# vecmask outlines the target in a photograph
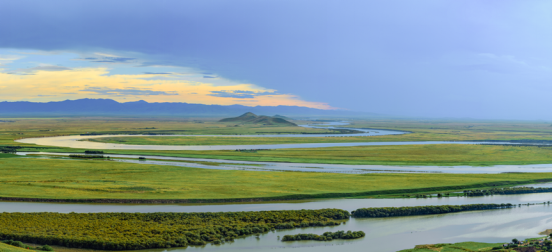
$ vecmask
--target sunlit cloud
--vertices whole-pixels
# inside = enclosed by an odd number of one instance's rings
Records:
[[[242,98],[255,98],[256,96],[265,95],[273,95],[277,94],[273,91],[262,91],[258,92],[242,90],[224,90],[222,91],[212,91],[210,95],[210,96],[221,97]]]
[[[130,88],[120,89],[116,89],[105,87],[89,87],[78,91],[91,92],[96,94],[112,96],[140,96],[163,95],[179,95],[175,92],[155,91],[146,89]]]
[[[249,106],[276,106],[281,105],[300,106],[324,109],[333,109],[325,103],[303,101],[294,95],[286,94],[278,94],[271,90],[264,89],[251,84],[230,84],[226,86],[218,86],[203,82],[182,80],[149,80],[144,78],[148,74],[118,75],[107,75],[109,69],[103,68],[74,68],[61,71],[51,71],[44,69],[35,69],[33,75],[17,75],[6,73],[0,73],[0,100],[15,101],[25,100],[30,101],[47,101],[71,99],[94,98],[114,99],[121,102],[133,100],[144,100],[148,102],[181,102],[207,104],[229,105],[238,104]]]
[[[334,109],[325,103],[305,101],[292,94],[283,94],[275,90],[248,83],[241,83],[230,80],[213,73],[190,68],[159,64],[146,64],[138,58],[144,55],[129,53],[84,53],[80,54],[57,52],[53,54],[37,52],[18,51],[14,54],[4,54],[0,48],[0,63],[7,63],[0,71],[0,100],[15,101],[57,101],[69,99],[95,98],[110,99],[122,102],[137,100],[144,100],[148,102],[180,102],[206,104],[229,105],[237,104],[249,106],[276,106],[280,105],[299,106],[323,109]]]

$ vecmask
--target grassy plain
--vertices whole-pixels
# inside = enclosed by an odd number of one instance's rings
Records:
[[[16,122],[0,122],[0,145],[22,145],[12,141],[23,138],[74,135],[89,133],[108,134],[188,134],[192,135],[209,134],[219,135],[226,134],[232,135],[237,134],[274,134],[275,132],[292,133],[331,133],[335,131],[324,129],[317,129],[292,126],[288,127],[276,126],[252,125],[239,125],[219,123],[214,119],[201,119],[197,120],[193,119],[143,118],[9,118],[0,118],[0,120],[12,120]]]
[[[332,133],[333,131],[322,129],[257,125],[238,125],[230,123],[219,123],[215,117],[210,119],[204,118],[197,119],[191,118],[0,118],[0,120],[12,120],[16,122],[0,122],[0,144],[14,144],[13,140],[22,138],[48,136],[70,135],[94,132],[101,134],[138,134],[145,133],[168,134],[184,134],[197,135],[204,134],[223,135],[243,134],[314,133]],[[551,140],[551,123],[537,122],[482,121],[478,122],[462,121],[429,121],[407,120],[352,120],[350,127],[399,130],[413,132],[410,134],[400,135],[342,138],[338,137],[320,138],[309,138],[315,141],[416,141],[483,140],[519,140],[524,139]],[[312,121],[294,121],[299,124],[315,123]],[[294,141],[305,141],[302,137],[285,140]]]
[[[551,163],[551,148],[494,146],[458,145],[413,145],[409,146],[383,146],[341,147],[310,149],[284,149],[249,153],[230,151],[151,151],[105,150],[106,153],[156,155],[262,161],[321,163],[411,165],[465,165],[524,164]],[[189,144],[193,145],[212,144],[251,144],[326,142],[419,141],[444,140],[519,140],[523,139],[544,140],[551,140],[551,123],[528,122],[482,121],[478,122],[454,121],[357,120],[353,120],[351,127],[368,128],[381,128],[410,131],[414,133],[401,135],[357,137],[267,138],[197,137],[131,137],[123,139],[108,139],[108,141],[124,141],[128,144]],[[147,133],[164,134],[257,134],[295,133],[332,133],[328,130],[297,127],[286,127],[255,125],[239,125],[215,122],[217,119],[153,118],[5,118],[16,122],[0,123],[0,145],[34,146],[34,145],[15,143],[14,139],[33,137],[80,134],[93,132],[101,134],[142,134]],[[65,148],[46,148],[41,151],[64,152],[81,152],[85,150]],[[312,121],[297,121],[298,124],[313,123]]]
[[[3,243],[0,242],[0,252],[29,252],[30,250],[14,246]]]
[[[438,251],[443,252],[451,252],[474,251],[492,251],[492,247],[502,247],[503,243],[492,243],[470,242],[459,242],[461,243],[445,244],[437,244],[417,245],[415,248],[398,251],[399,252],[434,252]],[[502,251],[512,251],[510,250],[499,250]]]
[[[135,164],[90,160],[66,160],[23,158],[0,158],[0,197],[70,199],[249,199],[253,198],[276,199],[286,199],[355,196],[377,196],[403,194],[409,190],[420,192],[428,192],[436,190],[458,190],[462,188],[480,188],[485,186],[530,183],[537,180],[551,180],[551,173],[466,174],[340,174],[289,172],[269,172],[230,170],[215,170],[143,164]]]
[[[482,166],[504,164],[547,164],[552,162],[551,147],[544,147],[526,146],[522,147],[508,146],[476,145],[442,144],[438,145],[406,145],[339,147],[295,149],[262,150],[255,152],[221,151],[146,151],[124,150],[105,150],[109,153],[170,156],[251,161],[313,163],[342,164],[403,165],[431,165],[454,166],[464,165],[473,166]]]

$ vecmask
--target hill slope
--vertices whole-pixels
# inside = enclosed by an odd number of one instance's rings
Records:
[[[258,124],[268,125],[291,126],[297,126],[296,124],[288,121],[284,119],[276,117],[262,116],[258,116],[250,112],[248,112],[240,116],[231,118],[225,118],[218,121],[221,122],[232,122],[244,124]]]

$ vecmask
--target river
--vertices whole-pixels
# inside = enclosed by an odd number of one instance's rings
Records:
[[[231,243],[198,247],[147,250],[152,252],[175,251],[290,251],[364,251],[394,251],[411,248],[418,244],[451,243],[466,241],[495,242],[507,242],[514,238],[522,239],[538,236],[538,232],[552,228],[551,204],[524,206],[508,209],[478,211],[433,215],[384,218],[352,218],[343,225],[331,227],[314,227],[290,230],[280,230],[265,234],[238,239]],[[104,212],[197,212],[252,211],[338,208],[350,211],[364,207],[380,207],[490,203],[510,203],[514,204],[539,203],[551,201],[552,193],[540,193],[536,194],[500,195],[481,197],[464,197],[413,199],[334,199],[254,204],[200,204],[192,205],[86,204],[14,202],[0,202],[0,212],[59,212],[63,213],[76,212],[81,213]],[[445,167],[435,166],[396,166],[313,164],[239,161],[151,156],[143,156],[147,160],[139,161],[136,155],[110,155],[114,161],[171,165],[211,169],[278,170],[354,173],[375,172],[437,172],[460,173],[540,172],[551,172],[551,164],[532,165],[476,167],[460,166]],[[71,136],[21,139],[17,142],[51,146],[93,149],[171,150],[224,150],[247,149],[310,148],[345,146],[381,145],[433,144],[479,144],[474,142],[390,142],[344,143],[290,144],[267,145],[188,146],[128,145],[78,141],[89,138],[110,137],[110,135],[100,136]],[[282,242],[278,239],[286,234],[309,233],[321,234],[325,232],[338,230],[365,231],[366,237],[354,240]],[[362,131],[362,133],[333,135],[264,135],[243,136],[230,135],[234,137],[307,137],[364,136],[408,133],[395,131],[347,128]],[[18,153],[21,155],[34,154],[67,156],[71,153]],[[551,183],[529,185],[536,187],[551,187]],[[212,162],[212,165],[193,162]],[[120,137],[137,135],[111,135]]]
[[[343,225],[330,227],[316,227],[288,230],[280,230],[263,234],[258,239],[254,236],[238,239],[231,243],[198,247],[146,250],[151,252],[176,251],[290,251],[335,251],[339,250],[352,251],[394,251],[411,248],[419,244],[450,243],[466,241],[495,242],[507,242],[514,238],[521,239],[540,236],[537,233],[552,227],[551,204],[523,206],[510,209],[475,211],[435,215],[382,218],[352,218]],[[0,202],[0,212],[60,212],[64,213],[75,212],[81,213],[98,212],[207,212],[317,209],[334,207],[350,211],[363,207],[406,206],[490,203],[504,203],[521,204],[551,201],[552,193],[540,193],[536,194],[500,195],[481,197],[462,197],[415,199],[333,199],[294,203],[237,204],[169,205],[142,205],[43,203],[15,202]],[[366,237],[354,240],[337,240],[326,242],[312,241],[290,242],[282,242],[277,239],[287,234],[308,233],[321,234],[325,232],[338,230],[365,231]],[[537,186],[552,186],[550,183]]]
[[[404,142],[362,142],[340,143],[307,143],[285,144],[268,144],[246,145],[220,145],[198,146],[166,145],[140,145],[120,144],[83,141],[81,140],[110,137],[136,137],[145,135],[88,135],[84,136],[78,135],[70,136],[43,137],[37,138],[27,138],[16,140],[16,142],[49,146],[87,149],[122,150],[120,149],[131,150],[225,150],[248,149],[282,149],[305,148],[341,147],[362,146],[404,145],[448,144],[513,144],[506,142],[485,142],[487,141],[476,142],[466,141],[468,142],[458,141],[453,142],[447,141],[426,141]],[[341,129],[355,130],[361,133],[341,134],[287,134],[265,135],[147,135],[150,137],[173,137],[177,136],[200,137],[268,137],[340,137],[363,136],[376,136],[406,134],[410,132],[380,129],[349,128],[339,127]],[[339,128],[334,126],[325,127],[309,125],[298,125],[302,127],[313,128]],[[339,122],[341,126],[347,122]]]
[[[161,156],[141,155],[107,154],[104,156],[110,156],[110,160],[102,159],[97,160],[143,164],[165,165],[209,169],[233,170],[268,171],[290,171],[313,172],[344,173],[352,174],[371,173],[387,173],[391,172],[406,173],[411,173],[413,172],[422,173],[485,173],[489,174],[511,172],[551,172],[552,164],[514,165],[499,165],[479,167],[475,166],[402,166],[380,165],[357,165],[335,164],[290,163],[280,162],[265,162],[245,161],[214,159],[190,158]],[[51,157],[68,158],[68,156],[75,153],[28,152],[19,152],[16,154],[32,157],[42,157],[46,158]],[[138,160],[139,157],[146,158]]]

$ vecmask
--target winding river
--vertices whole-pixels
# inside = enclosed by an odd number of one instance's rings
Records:
[[[510,209],[465,212],[436,215],[415,216],[384,218],[352,218],[343,225],[331,227],[316,227],[270,232],[257,237],[246,237],[221,245],[211,245],[196,247],[147,250],[154,252],[173,251],[177,252],[192,251],[313,251],[394,251],[411,248],[419,244],[450,243],[466,241],[489,242],[505,242],[515,238],[521,239],[533,237],[537,237],[538,233],[552,227],[551,204],[541,204],[539,205],[524,205]],[[12,202],[0,202],[0,212],[77,212],[81,213],[100,212],[202,212],[318,209],[334,207],[350,211],[363,207],[379,207],[491,203],[506,203],[519,204],[548,202],[552,200],[552,193],[539,193],[535,194],[501,195],[481,197],[462,197],[415,199],[334,199],[254,204],[206,204],[184,205],[91,204]],[[143,156],[146,160],[139,161],[136,155],[111,155],[111,161],[156,164],[211,169],[272,170],[283,170],[352,173],[383,172],[427,172],[472,173],[529,172],[551,172],[552,164],[532,165],[507,165],[483,167],[455,166],[403,166],[314,164],[240,161],[156,156]],[[253,145],[198,146],[131,145],[78,141],[85,139],[107,137],[130,137],[138,135],[103,135],[99,136],[70,136],[20,139],[16,142],[50,146],[90,149],[167,150],[225,150],[248,149],[311,148],[347,146],[427,144],[476,144],[488,142],[447,142],[443,141],[421,142],[377,142]],[[309,233],[321,234],[325,232],[338,230],[363,230],[366,234],[365,238],[353,240],[282,242],[278,240],[285,234]],[[398,131],[346,128],[362,132],[357,134],[251,135],[228,135],[224,137],[334,137],[387,135],[409,133]],[[70,153],[29,153],[19,153],[21,155],[43,155],[43,158],[66,158]],[[551,187],[551,183],[529,185],[536,187]],[[342,121],[328,125],[341,126],[348,124]],[[487,144],[501,144],[496,141]],[[217,138],[223,135],[210,135]],[[306,127],[319,127],[315,126],[302,125]]]
[[[220,145],[198,146],[166,145],[137,145],[106,143],[86,141],[82,140],[111,137],[136,137],[145,135],[88,135],[84,136],[78,135],[65,136],[34,138],[27,138],[16,140],[16,142],[49,146],[88,149],[121,150],[162,150],[166,151],[171,150],[225,150],[248,149],[282,149],[305,148],[341,147],[362,146],[402,145],[448,144],[508,144],[508,142],[473,142],[469,141],[465,142],[461,141],[452,142],[446,141],[426,141],[404,142],[363,142],[341,143],[307,143],[285,144],[268,144],[246,145]],[[264,135],[147,135],[150,137],[173,137],[177,136],[200,137],[299,137],[340,137],[363,136],[376,136],[406,134],[410,132],[379,129],[347,128],[330,126],[326,127],[310,125],[298,125],[302,127],[313,128],[326,128],[345,129],[358,131],[361,133],[341,134],[286,134]],[[340,125],[348,124],[345,122],[336,122]],[[327,125],[337,125],[329,122]]]
[[[482,173],[492,174],[510,172],[551,172],[552,164],[512,165],[499,165],[479,167],[467,166],[402,166],[380,165],[357,165],[335,164],[292,163],[278,162],[264,162],[210,159],[144,155],[106,154],[110,156],[110,160],[100,159],[105,161],[133,163],[176,166],[208,169],[231,170],[268,171],[290,171],[313,172],[342,173],[354,174],[371,173],[387,173],[391,172],[406,173]],[[31,157],[54,158],[68,158],[68,156],[75,153],[30,152],[18,152],[17,154]],[[146,159],[139,159],[141,157]]]
[[[464,166],[406,166],[372,165],[317,164],[305,163],[261,162],[192,158],[160,156],[110,154],[110,161],[178,166],[211,169],[266,171],[291,171],[314,172],[349,173],[410,172],[455,173],[492,173],[515,172],[551,172],[552,164],[512,165],[499,165],[482,167]],[[461,141],[455,142],[439,141],[399,142],[364,142],[342,143],[309,143],[287,144],[237,145],[184,146],[176,145],[132,145],[82,141],[87,139],[111,137],[135,137],[143,135],[104,135],[84,136],[76,135],[74,136],[66,136],[35,138],[28,138],[16,140],[18,142],[48,146],[65,147],[86,149],[121,150],[224,150],[249,149],[320,148],[329,147],[362,146],[401,145],[448,144],[505,144],[509,142],[465,142]],[[289,134],[267,135],[152,135],[156,137],[193,136],[229,137],[336,137],[392,135],[399,134],[406,134],[410,132],[379,129],[350,128],[336,127],[347,125],[349,122],[329,122],[324,124],[308,125],[299,125],[308,128],[329,128],[354,130],[361,133],[341,134]],[[62,157],[66,157],[75,153],[19,152],[20,155],[36,154]],[[142,156],[147,160],[137,160]]]

